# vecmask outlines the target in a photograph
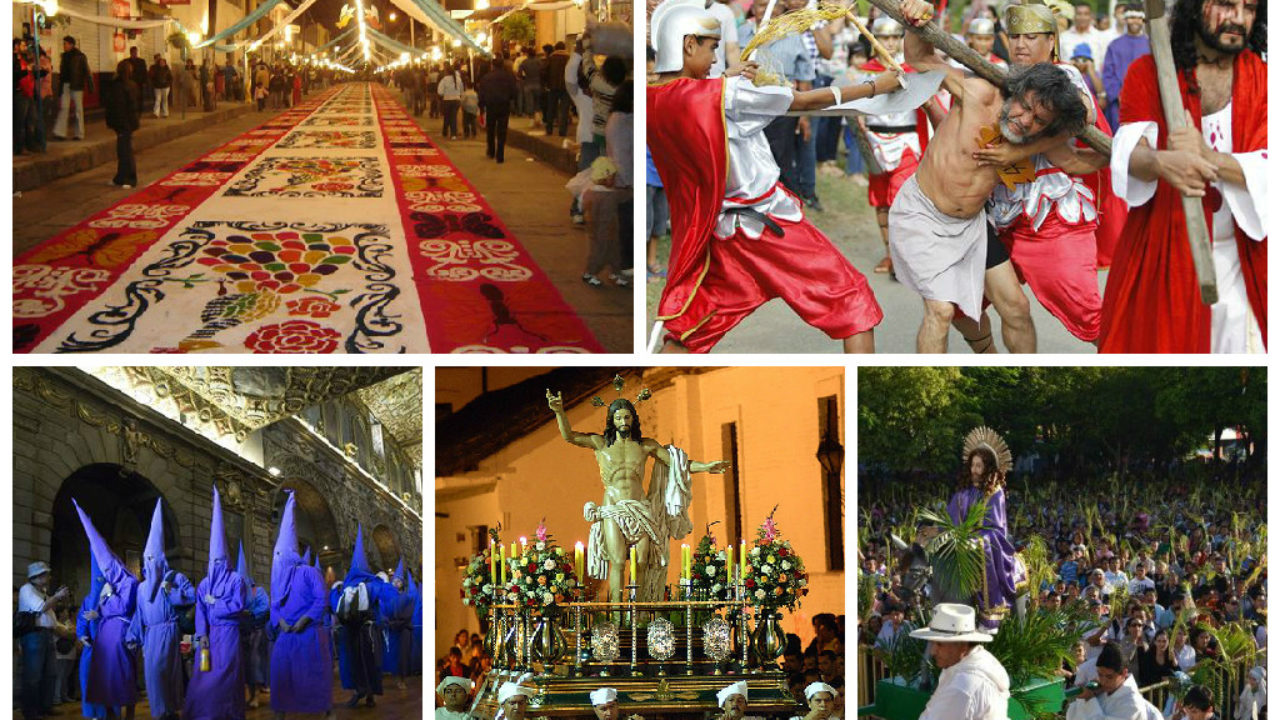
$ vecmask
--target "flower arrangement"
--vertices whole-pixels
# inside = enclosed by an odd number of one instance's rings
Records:
[[[491,548],[486,548],[470,559],[465,572],[460,591],[461,598],[464,605],[474,608],[479,618],[484,618],[488,613],[493,601],[494,586],[491,580]]]
[[[506,601],[536,613],[554,614],[561,603],[576,601],[581,598],[582,588],[575,574],[574,556],[555,544],[547,532],[545,525],[540,523],[535,536],[535,542],[524,546],[519,555],[509,561],[510,573],[505,589]]]
[[[808,578],[803,561],[795,552],[789,542],[780,538],[780,533],[771,513],[758,529],[754,545],[748,550],[743,578],[748,603],[754,606],[775,610],[783,608],[793,611],[800,606],[802,597],[808,594]]]
[[[728,600],[731,594],[730,569],[725,549],[715,549],[715,537],[708,532],[701,539],[692,556],[690,574],[690,586],[695,595],[710,600]]]

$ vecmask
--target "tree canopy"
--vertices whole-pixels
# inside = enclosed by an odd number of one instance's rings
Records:
[[[1234,428],[1253,444],[1253,461],[1265,461],[1266,417],[1266,369],[1230,367],[1165,368],[1161,367],[863,367],[858,370],[858,462],[861,467],[875,466],[891,472],[949,472],[958,469],[964,434],[983,423],[1003,434],[1016,458],[1031,451],[1063,468],[1123,469],[1139,464],[1175,461],[1202,447],[1217,447],[1224,430]]]

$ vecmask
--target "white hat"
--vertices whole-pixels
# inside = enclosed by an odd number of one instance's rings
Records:
[[[456,685],[462,687],[469,693],[473,690],[474,684],[470,679],[457,676],[447,676],[436,686],[436,693],[441,694],[451,685]]]
[[[748,685],[746,681],[739,681],[726,686],[717,693],[717,705],[722,708],[727,700],[733,695],[737,694],[742,696],[744,700],[748,700]]]
[[[28,580],[33,579],[41,575],[51,572],[50,566],[46,563],[42,561],[36,561],[28,565],[27,576]]]
[[[805,695],[806,701],[811,700],[814,695],[820,692],[825,692],[830,693],[833,699],[839,695],[835,688],[828,684],[823,682],[815,682],[808,685],[805,689]]]
[[[987,633],[975,631],[975,623],[976,613],[972,607],[960,604],[942,603],[935,606],[929,627],[924,629],[914,631],[909,635],[913,638],[937,642],[991,642],[993,638]]]
[[[617,691],[613,688],[606,687],[600,688],[590,693],[590,701],[593,706],[603,705],[617,700]]]
[[[656,52],[654,73],[679,72],[683,67],[683,52],[684,38],[689,35],[713,38],[721,38],[719,19],[705,9],[705,0],[664,0],[652,13],[649,24],[652,45]]]
[[[882,16],[873,23],[872,34],[876,36],[882,36],[903,35],[905,31],[902,25],[892,18],[887,16]]]
[[[994,22],[988,18],[975,18],[967,25],[967,33],[973,35],[994,35]]]
[[[527,688],[516,683],[508,681],[503,683],[498,692],[498,703],[501,705],[511,698],[518,695],[522,695],[528,699],[532,692]]]

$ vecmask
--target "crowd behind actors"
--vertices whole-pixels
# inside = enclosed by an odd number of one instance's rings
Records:
[[[392,676],[401,692],[407,691],[407,678],[421,674],[422,608],[421,591],[402,561],[396,571],[372,572],[365,557],[362,533],[358,530],[353,559],[345,577],[326,586],[317,555],[299,547],[294,521],[295,499],[289,492],[274,547],[269,583],[254,580],[268,575],[264,569],[250,570],[242,544],[237,558],[228,551],[216,488],[207,573],[198,584],[170,566],[165,556],[162,504],[158,499],[138,572],[128,568],[77,504],[90,549],[88,585],[56,587],[49,563],[35,560],[27,568],[27,582],[15,592],[14,710],[28,720],[66,714],[96,719],[136,716],[137,703],[146,701],[151,717],[169,720],[235,720],[254,707],[269,706],[278,719],[290,712],[334,717],[334,677],[350,695],[345,705],[372,707],[383,693],[384,674]],[[78,701],[74,712],[64,704]]]
[[[590,246],[581,278],[590,288],[629,287],[633,276],[631,230],[634,207],[632,195],[633,109],[630,61],[614,47],[594,49],[589,34],[539,47],[513,45],[489,59],[411,62],[386,73],[385,81],[403,91],[405,105],[416,115],[441,119],[440,138],[451,141],[478,139],[480,126],[484,131],[487,157],[500,165],[506,161],[506,141],[512,117],[528,119],[535,132],[539,127],[545,136],[567,138],[572,120],[580,182],[571,183],[569,213],[574,223],[585,227]]]
[[[1194,461],[1116,475],[1051,471],[1011,477],[1006,487],[1010,538],[1020,546],[1037,535],[1045,541],[1057,576],[1034,590],[1040,608],[1074,608],[1081,611],[1080,639],[1073,660],[1060,670],[1069,687],[1083,687],[1103,676],[1119,683],[1132,676],[1137,690],[1170,680],[1186,684],[1186,675],[1221,652],[1212,631],[1234,623],[1245,628],[1261,652],[1267,648],[1267,573],[1265,551],[1265,469]],[[950,495],[956,481],[945,477],[917,477],[860,483],[860,580],[875,583],[874,603],[857,628],[860,652],[885,653],[896,638],[917,626],[919,596],[903,590],[903,572],[889,534],[915,532],[914,512]],[[1244,669],[1231,698],[1210,698],[1220,712],[1232,706],[1234,720],[1253,720],[1266,717],[1266,663],[1260,660],[1257,667]],[[1177,706],[1171,695],[1161,709],[1164,717],[1206,717]],[[1118,652],[1118,660],[1098,660],[1108,646]]]
[[[844,645],[845,616],[822,612],[812,616],[813,637],[806,646],[795,633],[788,633],[784,650],[776,669],[785,675],[789,691],[797,706],[795,710],[778,716],[784,718],[796,717],[812,720],[846,717]],[[493,659],[485,650],[482,637],[463,628],[458,631],[448,652],[437,660],[437,720],[463,720],[472,716],[467,713],[475,693],[493,666]],[[732,697],[736,692],[727,692],[718,697],[718,710],[707,717],[729,720],[761,715],[749,708],[749,695],[740,701]],[[620,720],[616,699],[608,709],[584,697],[584,716],[587,704],[595,706],[598,717]],[[815,684],[825,686],[824,695],[817,695]]]

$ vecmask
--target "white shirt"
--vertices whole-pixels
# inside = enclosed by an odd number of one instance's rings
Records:
[[[1116,593],[1119,589],[1129,586],[1129,579],[1127,575],[1123,570],[1114,571],[1104,571],[1104,580],[1111,593]]]
[[[1096,656],[1079,664],[1076,669],[1076,673],[1072,687],[1082,687],[1092,681],[1097,680]]]
[[[942,671],[937,689],[930,698],[919,720],[1006,720],[1010,696],[1008,675],[998,661],[983,646],[977,646],[960,661]]]
[[[52,608],[53,603],[48,603],[48,597],[29,582],[20,587],[18,606],[19,611],[37,613],[36,623],[38,627],[51,629],[57,627],[57,620]]]
[[[709,78],[717,78],[723,75],[726,69],[726,48],[729,43],[738,44],[737,19],[729,5],[716,0],[712,1],[706,11],[715,17],[720,25],[721,36],[715,52],[715,60],[710,70]]]
[[[1189,644],[1184,644],[1181,649],[1174,652],[1180,671],[1187,672],[1196,662],[1196,653],[1193,647]]]
[[[594,134],[592,125],[593,109],[593,101],[590,95],[582,91],[577,82],[577,77],[583,58],[581,54],[574,52],[566,64],[565,75],[566,90],[574,104],[578,115],[578,122],[574,139],[580,144],[594,141]]]
[[[787,111],[793,99],[793,90],[778,86],[756,86],[741,76],[734,76],[724,81],[724,105],[728,146],[728,168],[724,208],[749,206],[775,219],[796,222],[804,216],[796,200],[780,189],[778,167],[764,133],[771,121]],[[764,231],[763,224],[754,219],[722,214],[714,234],[723,239],[733,236],[739,226],[751,239],[759,238]]]
[[[1077,699],[1068,706],[1066,720],[1149,720],[1148,709],[1151,705],[1141,697],[1135,679],[1131,674],[1113,694],[1101,693],[1090,699]]]
[[[1219,181],[1210,186],[1224,199],[1211,218],[1210,229],[1219,300],[1211,309],[1211,351],[1215,353],[1265,353],[1256,319],[1249,304],[1235,236],[1236,226],[1251,240],[1264,241],[1266,236],[1268,188],[1266,149],[1244,153],[1232,153],[1232,103],[1228,103],[1221,111],[1202,118],[1202,134],[1207,144],[1217,152],[1231,153],[1241,166],[1245,177],[1244,187]],[[1154,122],[1142,121],[1122,124],[1114,135],[1111,162],[1113,190],[1132,207],[1144,205],[1154,197],[1158,181],[1143,181],[1128,174],[1130,156],[1140,141],[1145,138],[1151,147],[1156,147],[1158,130]]]
[[[604,149],[609,157],[618,168],[615,188],[631,188],[633,180],[633,139],[634,115],[617,112],[612,112],[609,116],[606,126],[606,145]]]
[[[1095,68],[1100,77],[1107,46],[1111,38],[1101,31],[1091,25],[1084,33],[1076,32],[1074,25],[1066,31],[1060,34],[1060,57],[1065,60],[1071,60],[1076,46],[1081,43],[1085,43],[1090,47]]]
[[[443,77],[440,81],[438,87],[438,92],[443,100],[460,100],[463,88],[460,76],[456,71],[454,73]]]
[[[1155,582],[1148,577],[1143,579],[1133,578],[1128,584],[1128,590],[1130,595],[1136,597],[1146,590],[1155,588]]]
[[[472,720],[473,716],[465,711],[452,711],[442,707],[435,708],[435,720]]]

